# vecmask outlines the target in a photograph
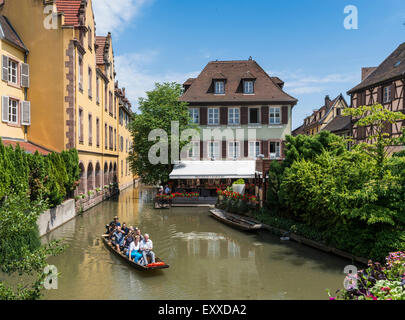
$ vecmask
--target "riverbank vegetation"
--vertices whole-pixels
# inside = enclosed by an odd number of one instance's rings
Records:
[[[384,124],[405,118],[402,114],[384,110],[379,105],[371,107],[365,107],[358,110],[349,110],[345,113],[362,117],[358,122],[359,126],[373,125],[375,129],[372,144],[358,144],[347,150],[347,140],[327,132],[322,132],[315,136],[307,136],[287,137],[286,148],[286,158],[283,163],[273,162],[270,167],[267,198],[264,208],[257,214],[257,218],[270,225],[285,229],[310,239],[318,241],[360,257],[381,261],[392,251],[405,251],[405,156],[388,157],[387,145],[403,144],[403,140],[389,138],[384,132]]]
[[[0,141],[0,269],[6,277],[13,275],[12,285],[0,280],[0,299],[15,300],[30,300],[39,299],[47,276],[44,272],[48,257],[60,253],[63,249],[63,245],[59,241],[54,241],[47,245],[41,245],[37,222],[39,215],[47,209],[57,206],[65,199],[71,196],[79,177],[78,155],[76,149],[60,153],[52,153],[47,156],[26,153],[17,145],[14,149],[10,146],[6,148]],[[17,277],[17,283],[14,282]]]

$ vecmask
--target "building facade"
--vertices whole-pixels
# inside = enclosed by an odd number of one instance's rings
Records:
[[[385,108],[394,111],[405,113],[404,97],[405,79],[405,43],[402,43],[398,48],[377,67],[367,68],[362,68],[362,80],[360,84],[348,91],[348,93],[351,97],[351,103],[352,107],[357,107],[367,105],[380,104]],[[354,124],[353,129],[353,137],[356,142],[370,142],[370,137],[374,132],[372,126],[362,127]],[[399,121],[393,124],[387,123],[384,131],[392,137],[397,137],[401,135],[402,130],[405,126],[405,121]],[[390,151],[399,151],[403,147],[392,147]],[[354,117],[353,122],[357,121]]]
[[[9,19],[29,50],[25,57],[23,51],[17,58],[29,65],[29,87],[23,100],[30,102],[30,126],[24,126],[25,139],[47,150],[59,152],[63,150],[74,148],[78,149],[81,172],[80,186],[77,193],[87,194],[115,183],[120,187],[127,185],[130,178],[121,181],[119,173],[121,161],[126,161],[126,154],[119,152],[118,142],[120,134],[118,103],[116,96],[114,56],[111,34],[104,36],[96,36],[96,24],[91,0],[62,0],[48,1],[26,0],[4,0],[0,8],[0,13]],[[122,135],[128,136],[126,129]]]
[[[340,128],[340,123],[342,122],[347,126],[348,122],[350,125],[350,117],[344,117],[342,114],[342,110],[348,107],[348,105],[344,98],[342,94],[339,94],[335,99],[331,100],[329,96],[325,96],[325,104],[320,108],[314,110],[312,114],[304,119],[303,125],[294,130],[292,134],[295,136],[300,134],[309,135],[315,135],[321,131],[326,130],[331,131],[331,129],[335,130],[338,122],[339,124],[339,129],[343,130],[342,132],[338,131],[333,132],[341,135],[346,134],[348,129],[350,133],[350,127]]]
[[[283,91],[284,82],[276,77],[271,77],[260,67],[258,63],[250,58],[249,60],[231,61],[217,61],[209,62],[197,78],[187,80],[184,84],[184,92],[179,101],[188,102],[191,120],[200,127],[200,138],[192,140],[192,147],[187,154],[182,154],[182,159],[195,160],[241,160],[254,159],[263,154],[265,159],[284,159],[284,143],[286,135],[291,134],[291,118],[292,110],[297,100]],[[205,132],[214,132],[214,136],[205,136]]]

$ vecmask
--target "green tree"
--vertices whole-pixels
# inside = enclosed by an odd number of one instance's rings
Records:
[[[18,194],[10,194],[4,199],[0,205],[0,265],[1,271],[8,275],[13,275],[18,281],[18,285],[9,285],[4,282],[0,282],[0,300],[33,300],[41,298],[43,286],[43,282],[46,276],[44,273],[44,268],[47,264],[46,260],[49,256],[59,254],[64,250],[64,246],[58,241],[51,242],[50,244],[42,246],[40,241],[37,223],[38,216],[47,208],[44,201],[31,202],[27,194],[20,193]]]
[[[177,138],[172,137],[171,128],[172,121],[179,121],[179,133],[187,129],[197,129],[197,126],[191,124],[187,103],[178,101],[183,91],[181,85],[176,83],[156,83],[154,90],[147,92],[147,99],[140,98],[139,103],[140,114],[131,122],[130,128],[134,144],[129,156],[132,172],[140,177],[145,184],[154,184],[167,181],[173,168],[173,162],[179,159],[172,159],[171,152],[171,142],[177,140]],[[148,156],[150,148],[157,142],[148,140],[150,132],[155,129],[162,129],[167,133],[168,143],[168,163],[151,164]],[[179,141],[179,151],[188,144],[188,141]]]
[[[372,134],[368,137],[371,143],[360,143],[355,147],[362,149],[376,159],[380,179],[383,179],[384,172],[383,172],[387,157],[387,147],[397,145],[403,144],[403,139],[391,137],[386,131],[387,126],[390,126],[400,120],[405,120],[405,115],[400,112],[394,112],[385,108],[380,104],[375,104],[370,106],[362,106],[355,108],[346,108],[343,112],[344,115],[359,118],[356,125],[360,127],[364,127],[371,126],[373,130]]]

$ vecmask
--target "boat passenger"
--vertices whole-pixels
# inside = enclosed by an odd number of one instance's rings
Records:
[[[129,231],[129,229],[126,224],[125,221],[122,225],[122,231],[124,231],[125,235],[128,235]]]
[[[113,220],[113,221],[110,222],[110,225],[114,225],[113,224],[117,226],[121,226],[121,224],[118,219],[118,216],[115,216]]]
[[[117,226],[115,231],[113,234],[113,239],[112,243],[116,246],[116,250],[119,252],[121,251],[120,248],[121,247],[124,245],[125,235],[123,231],[122,231],[120,226]]]
[[[131,243],[128,250],[128,254],[129,260],[131,260],[135,262],[136,264],[141,259],[143,255],[142,254],[139,250],[140,248],[140,240],[139,236],[136,236],[133,242],[131,242]]]
[[[148,264],[148,260],[147,257],[150,257],[151,261],[150,263],[155,263],[155,255],[153,251],[153,245],[152,240],[149,239],[149,235],[147,234],[144,235],[144,241],[143,239],[140,243],[140,250],[142,254],[143,258],[143,262],[145,266]]]
[[[136,235],[140,237],[140,241],[143,241],[144,240],[144,236],[142,236],[141,231],[139,228],[136,228],[135,231],[135,235]]]

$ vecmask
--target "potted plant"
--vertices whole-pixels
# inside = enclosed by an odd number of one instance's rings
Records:
[[[232,190],[240,194],[244,194],[245,188],[245,183],[244,179],[240,179],[236,181],[235,181],[232,186]]]

